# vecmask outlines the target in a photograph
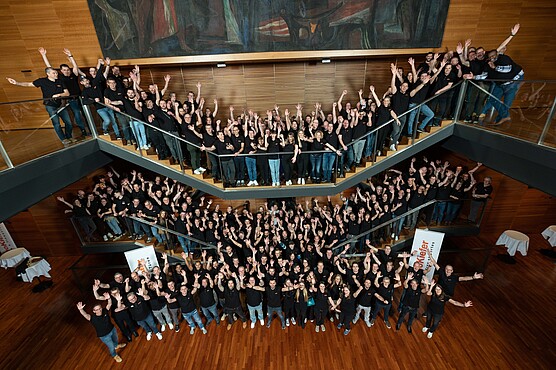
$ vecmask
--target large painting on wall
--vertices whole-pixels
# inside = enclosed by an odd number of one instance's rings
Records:
[[[100,44],[105,56],[117,59],[278,51],[331,50],[437,47],[441,45],[450,0],[87,0]]]

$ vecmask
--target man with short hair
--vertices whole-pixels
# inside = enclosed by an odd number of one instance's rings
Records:
[[[116,350],[125,347],[125,343],[118,344],[118,335],[108,313],[112,304],[108,293],[103,294],[108,302],[105,310],[99,303],[93,307],[93,315],[88,314],[84,309],[85,305],[81,302],[77,303],[77,308],[83,317],[90,322],[94,327],[98,337],[108,348],[112,357],[113,357],[116,362],[122,362],[122,358],[117,354]]]
[[[138,295],[132,292],[127,295],[128,306],[131,317],[147,332],[147,341],[151,340],[153,332],[159,340],[162,340],[162,336],[155,322],[150,306],[146,301],[151,298],[141,289],[139,289]]]
[[[37,87],[41,88],[43,99],[43,103],[53,125],[56,134],[64,145],[68,145],[76,140],[72,138],[72,133],[73,127],[67,110],[62,104],[62,98],[70,95],[69,91],[58,77],[58,71],[48,66],[45,70],[46,77],[39,78],[31,82],[18,82],[11,78],[7,78],[8,82],[14,85],[24,87]],[[64,131],[60,125],[60,118],[62,118],[64,125]]]
[[[479,212],[486,204],[487,199],[493,191],[493,188],[491,184],[492,180],[490,176],[484,178],[483,182],[476,185],[472,192],[472,199],[470,206],[470,211],[468,217],[468,222],[476,223]]]

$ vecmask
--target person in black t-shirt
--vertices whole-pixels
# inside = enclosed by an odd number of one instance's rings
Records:
[[[197,309],[194,301],[193,296],[197,291],[195,287],[190,291],[185,282],[180,286],[180,294],[176,298],[178,302],[181,309],[182,315],[185,320],[190,326],[190,334],[193,335],[195,330],[195,323],[200,328],[203,334],[208,333],[202,321]],[[186,271],[182,270],[182,275],[185,280],[185,272]]]
[[[444,289],[445,293],[450,296],[454,295],[456,286],[458,282],[463,281],[468,281],[480,279],[484,277],[482,273],[475,272],[473,275],[465,276],[460,276],[453,273],[454,269],[451,265],[446,265],[443,270],[433,257],[429,248],[427,252],[429,256],[431,263],[435,268],[438,272],[438,278],[437,282]]]
[[[60,69],[61,75],[59,76],[64,86],[68,89],[70,96],[68,100],[68,104],[72,111],[74,116],[76,125],[80,128],[83,136],[88,136],[87,131],[83,120],[81,106],[78,99],[81,94],[79,83],[79,79],[80,71],[74,58],[69,49],[64,49],[63,51],[67,56],[73,68],[66,64],[61,64]],[[45,63],[46,67],[52,67],[46,55],[46,50],[41,47],[39,51]]]
[[[150,307],[146,300],[151,299],[141,288],[138,295],[132,292],[127,294],[127,305],[131,316],[147,333],[147,341],[151,340],[153,332],[154,332],[158,339],[162,341],[162,336],[156,324]]]
[[[102,119],[102,124],[103,134],[107,136],[109,127],[111,124],[117,137],[120,135],[118,127],[115,118],[113,110],[103,105],[104,101],[104,93],[102,88],[95,84],[91,84],[91,81],[87,77],[82,75],[80,78],[80,82],[83,87],[83,91],[81,93],[83,104],[95,108],[96,112]]]
[[[492,182],[492,178],[488,176],[484,178],[483,182],[476,185],[472,192],[473,199],[470,205],[470,211],[468,217],[469,222],[476,222],[479,212],[486,204],[487,199],[493,191]]]
[[[396,330],[399,330],[404,320],[406,315],[408,315],[407,331],[410,333],[412,332],[411,326],[417,314],[420,302],[421,293],[426,293],[429,285],[425,284],[424,288],[420,289],[420,285],[419,279],[414,279],[415,274],[411,271],[404,282],[404,293],[400,303],[402,307],[396,326]]]
[[[234,321],[234,313],[238,316],[243,323],[244,330],[247,326],[246,317],[241,306],[241,302],[240,298],[239,289],[240,285],[238,280],[235,281],[231,279],[227,281],[225,288],[222,284],[223,275],[221,274],[218,275],[217,285],[219,290],[224,293],[224,313],[228,316],[228,321],[227,330],[230,330]],[[232,276],[236,276],[236,273],[233,273]]]
[[[344,327],[343,335],[348,335],[351,330],[351,324],[355,316],[356,312],[356,298],[363,288],[360,284],[357,291],[352,295],[350,289],[348,285],[344,285],[339,299],[335,303],[331,308],[331,311],[335,311],[340,313],[339,322],[337,326],[337,329]]]
[[[392,301],[394,289],[399,287],[403,284],[400,282],[392,283],[390,277],[386,276],[379,282],[382,276],[382,272],[378,272],[374,283],[376,288],[375,292],[376,302],[375,311],[374,309],[371,322],[371,326],[373,325],[380,310],[383,309],[384,311],[384,321],[387,328],[390,330],[391,326],[388,319],[391,306],[392,306]]]
[[[366,278],[362,287],[358,279],[355,280],[356,284],[358,284],[358,294],[354,295],[358,300],[357,308],[355,316],[353,320],[354,325],[358,321],[362,310],[364,314],[363,318],[365,323],[369,327],[371,327],[370,316],[372,308],[372,304],[374,296],[374,289],[372,283],[370,279]]]
[[[54,69],[49,67],[44,70],[47,77],[37,79],[32,82],[18,82],[11,78],[7,78],[8,82],[16,86],[29,87],[40,87],[42,92],[45,108],[48,113],[57,135],[65,146],[76,140],[72,138],[72,132],[73,128],[68,111],[62,107],[62,98],[69,96],[69,91],[58,77],[58,72]],[[60,125],[60,118],[62,118],[64,125],[64,131]]]
[[[408,116],[407,114],[403,115],[402,114],[408,111],[410,102],[409,87],[409,82],[402,82],[398,88],[396,83],[398,75],[397,67],[391,63],[392,78],[391,83],[391,90],[392,94],[391,99],[391,103],[392,109],[399,119],[400,125],[392,124],[392,143],[389,150],[395,150],[399,140],[407,121]]]
[[[66,201],[65,201],[63,197],[57,197],[57,200],[63,203],[71,209],[67,210],[66,209],[66,213],[71,212],[73,213],[73,217],[77,220],[83,229],[86,235],[84,240],[89,241],[93,238],[93,234],[97,228],[88,209],[81,202],[78,198],[72,204]]]
[[[116,350],[125,347],[126,343],[118,344],[118,336],[115,328],[111,321],[108,311],[110,310],[112,304],[108,293],[105,293],[108,303],[105,311],[99,303],[93,307],[93,315],[88,314],[84,309],[85,305],[81,302],[77,303],[77,308],[83,317],[90,322],[94,327],[98,337],[108,348],[112,357],[114,358],[116,362],[122,362],[121,357],[117,354]]]
[[[124,100],[126,94],[124,90],[118,86],[115,78],[110,76],[107,80],[107,84],[108,88],[104,90],[104,104],[109,108],[116,112],[121,112],[125,111],[124,103],[123,98]],[[122,115],[118,115],[118,120],[123,129],[123,134],[125,139],[131,144],[131,131],[129,125],[126,118]],[[119,140],[121,138],[117,135],[116,135]],[[112,112],[115,116],[117,113]]]
[[[427,307],[427,318],[425,326],[421,329],[424,334],[428,331],[427,338],[431,338],[439,325],[444,313],[444,307],[446,303],[450,303],[456,306],[468,308],[473,306],[472,301],[460,302],[456,301],[446,294],[445,293],[441,285],[437,284],[433,285],[431,284],[430,288],[427,293],[431,298]]]
[[[194,275],[195,279],[194,286],[199,292],[198,297],[199,295],[200,304],[203,314],[207,319],[205,326],[207,326],[214,320],[218,326],[220,323],[220,317],[217,310],[217,304],[214,297],[215,297],[214,284],[212,278],[207,272],[202,278],[198,273]],[[199,285],[199,280],[201,277],[201,282]]]
[[[243,285],[242,281],[242,288],[245,289],[246,297],[246,302],[250,317],[251,325],[251,329],[255,328],[256,321],[259,320],[261,326],[264,325],[263,308],[263,292],[253,288],[256,286],[256,280],[254,276],[250,276],[247,284]],[[260,282],[262,285],[262,280]]]

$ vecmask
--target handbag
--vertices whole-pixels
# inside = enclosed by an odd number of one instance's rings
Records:
[[[315,302],[313,297],[309,297],[308,301],[307,302],[307,306],[310,307],[315,305]]]

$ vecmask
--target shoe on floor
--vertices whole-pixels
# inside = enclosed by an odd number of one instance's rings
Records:
[[[195,328],[190,328],[190,335],[193,335],[195,331]]]
[[[115,348],[116,349],[120,349],[125,347],[126,345],[126,343],[122,343],[118,344]]]
[[[427,334],[427,338],[430,339],[432,338],[433,334],[434,333],[430,332]]]
[[[117,355],[113,357],[116,362],[120,363],[122,362],[122,358],[118,355]]]
[[[428,328],[427,327],[423,327],[422,330],[423,334],[424,333],[428,331]]]
[[[315,328],[315,330],[318,334],[319,330],[319,328],[318,324]]]
[[[157,336],[158,340],[162,340],[162,334],[159,332],[160,333],[156,333],[156,338]]]
[[[146,336],[147,341],[150,341],[152,337],[152,332],[148,332],[150,333],[147,333],[147,338]]]

